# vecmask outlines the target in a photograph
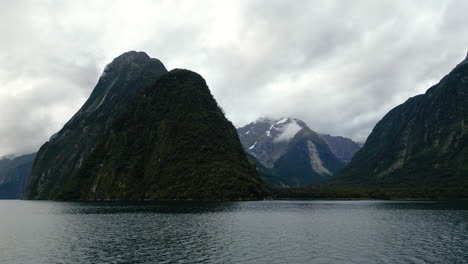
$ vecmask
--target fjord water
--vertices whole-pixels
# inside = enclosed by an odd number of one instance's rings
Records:
[[[272,201],[211,203],[191,202],[169,202],[146,204],[47,202],[41,201],[5,201],[0,201],[0,263],[228,263],[468,263],[468,202],[360,201]]]

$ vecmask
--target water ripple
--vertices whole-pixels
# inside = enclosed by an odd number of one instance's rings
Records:
[[[33,202],[23,201],[0,201],[0,263],[188,263],[468,263],[468,203],[361,201],[277,201],[221,203],[174,202],[146,204]]]

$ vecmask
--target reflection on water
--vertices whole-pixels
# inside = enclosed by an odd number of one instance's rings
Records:
[[[66,206],[57,207],[55,213],[60,214],[120,214],[124,213],[137,214],[141,213],[145,214],[160,213],[188,213],[193,214],[210,213],[234,210],[239,203],[231,202],[212,202],[180,201],[166,201],[168,202],[149,203],[151,202],[143,203],[118,203],[114,202],[104,203],[62,203]]]
[[[468,202],[405,202],[383,201],[274,201],[221,203],[191,202],[168,202],[137,204],[125,203],[79,203],[24,201],[0,201],[0,263],[312,263],[468,263]]]

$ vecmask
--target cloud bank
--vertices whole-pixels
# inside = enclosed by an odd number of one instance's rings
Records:
[[[48,1],[2,1],[0,16],[0,155],[21,154],[35,151],[75,113],[90,94],[105,66],[115,57],[128,50],[141,50],[160,60],[169,68],[185,68],[193,70],[204,76],[213,94],[235,125],[242,125],[263,116],[273,117],[290,116],[302,119],[313,129],[319,132],[350,137],[356,140],[364,140],[375,124],[389,110],[412,96],[422,93],[446,74],[464,58],[468,48],[467,17],[468,1],[300,1],[269,0],[261,1]]]

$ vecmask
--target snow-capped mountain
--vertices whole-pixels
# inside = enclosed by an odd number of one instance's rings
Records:
[[[261,118],[243,127],[237,129],[241,141],[246,151],[252,156],[264,167],[262,171],[269,170],[271,175],[278,175],[276,180],[269,179],[269,184],[279,185],[300,186],[316,182],[331,176],[342,168],[350,161],[352,156],[359,149],[359,145],[351,140],[341,137],[335,137],[328,135],[322,135],[310,129],[305,122],[295,118],[285,117],[277,120],[265,118]]]
[[[289,142],[294,136],[298,132],[303,128],[306,127],[305,123],[299,120],[291,118],[283,118],[278,120],[274,120],[265,118],[260,118],[258,120],[238,129],[239,137],[245,149],[266,167],[269,168],[273,168],[274,164],[285,152]]]

